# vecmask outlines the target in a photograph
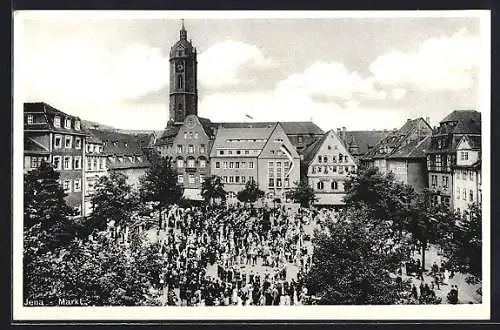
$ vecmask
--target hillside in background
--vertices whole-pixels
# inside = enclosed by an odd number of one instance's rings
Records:
[[[135,130],[119,129],[111,126],[105,125],[95,122],[86,120],[82,120],[84,126],[90,128],[97,128],[101,130],[113,131],[127,134],[131,134],[135,135],[138,134],[147,134],[156,133],[157,135],[161,135],[163,131],[164,130]]]

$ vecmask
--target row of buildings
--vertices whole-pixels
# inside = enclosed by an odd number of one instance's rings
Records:
[[[61,174],[61,183],[68,194],[67,202],[85,216],[92,211],[91,198],[96,181],[111,170],[126,174],[131,185],[136,185],[149,166],[148,155],[153,149],[162,156],[171,158],[178,173],[178,183],[184,187],[184,193],[187,198],[200,199],[201,185],[208,175],[221,176],[231,201],[249,180],[254,180],[265,193],[268,200],[286,200],[286,192],[301,180],[306,180],[314,189],[320,205],[342,206],[345,193],[344,183],[362,167],[376,166],[381,173],[394,173],[396,180],[412,185],[418,192],[429,187],[436,203],[444,203],[458,209],[465,209],[470,202],[481,201],[481,117],[478,111],[454,111],[444,118],[436,128],[430,127],[428,118],[408,119],[400,129],[389,130],[347,131],[345,127],[325,132],[312,122],[212,122],[209,118],[198,117],[197,54],[183,25],[180,31],[180,37],[170,50],[169,120],[160,137],[153,134],[129,134],[82,123],[80,118],[69,115],[44,103],[25,103],[24,108],[24,139],[25,171],[37,167],[42,159],[52,163]]]

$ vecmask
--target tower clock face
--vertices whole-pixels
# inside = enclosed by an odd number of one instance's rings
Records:
[[[176,71],[178,72],[182,72],[184,70],[184,66],[183,64],[179,62],[179,63],[176,64]]]

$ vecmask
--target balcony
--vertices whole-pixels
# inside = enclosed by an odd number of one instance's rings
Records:
[[[193,166],[189,167],[191,166],[187,166],[186,168],[185,166],[185,172],[190,173],[196,172],[197,170],[197,168]]]

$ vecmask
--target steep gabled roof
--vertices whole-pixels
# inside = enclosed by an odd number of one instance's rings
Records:
[[[309,165],[312,161],[315,158],[316,154],[321,147],[328,136],[328,135],[330,131],[329,131],[325,133],[318,139],[310,145],[304,149],[302,153],[303,157],[303,161],[305,165]]]
[[[455,110],[447,115],[444,119],[440,121],[441,127],[444,124],[451,124],[456,123],[455,125],[450,127],[447,125],[445,129],[438,130],[440,134],[481,134],[481,113],[475,110]]]
[[[144,154],[140,144],[133,135],[109,131],[95,130],[90,130],[91,133],[104,143],[103,152],[107,155],[115,155],[119,156],[126,155],[124,156],[133,155],[140,156]]]
[[[321,135],[324,133],[322,129],[318,127],[315,123],[309,121],[301,122],[300,121],[294,122],[284,122],[280,121],[279,123],[287,135]],[[235,128],[256,127],[254,128],[274,126],[277,122],[219,122],[217,124],[225,128]]]
[[[391,154],[388,158],[392,159],[401,158],[426,158],[425,151],[430,147],[431,136],[429,135],[420,140],[415,140],[401,146]]]
[[[67,134],[85,135],[83,124],[81,120],[78,116],[71,115],[61,111],[55,108],[44,102],[33,102],[29,103],[23,103],[24,113],[37,113],[44,114],[46,119],[44,122],[39,122],[31,124],[24,124],[24,131],[35,130],[48,130],[54,132],[66,133]],[[55,127],[52,120],[54,116],[59,116],[61,119],[61,127]],[[72,122],[72,128],[65,128],[64,124],[64,118],[70,118]],[[80,124],[80,130],[76,130],[74,127],[74,122],[79,120]]]
[[[48,153],[49,151],[46,147],[34,140],[28,136],[25,136],[24,139],[24,151],[36,152],[43,153]]]
[[[384,130],[372,130],[370,131],[346,131],[346,143],[345,143],[348,148],[350,147],[352,142],[355,143],[358,148],[358,154],[362,155],[365,154],[373,147],[382,139],[390,133],[390,131]]]
[[[219,127],[211,150],[213,154],[217,148],[227,148],[244,150],[247,149],[262,149],[265,145],[269,137],[273,131],[276,125],[269,127],[252,127],[230,128]],[[229,138],[232,142],[228,142]]]
[[[467,140],[468,143],[472,150],[473,149],[481,149],[481,136],[476,136],[464,135],[460,141],[462,140],[463,139]],[[457,144],[457,148],[460,143],[460,142]]]

